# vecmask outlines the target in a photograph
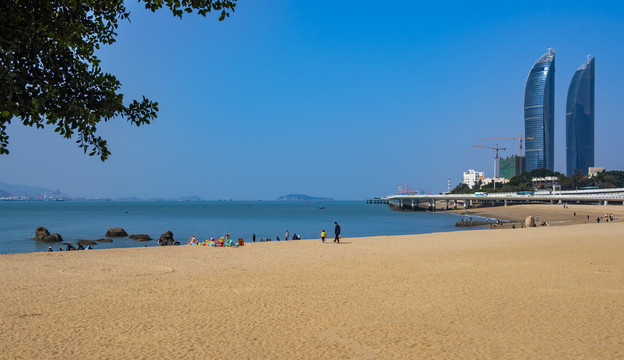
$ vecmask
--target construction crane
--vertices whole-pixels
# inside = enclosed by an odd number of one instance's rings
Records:
[[[477,145],[473,145],[473,147],[485,148],[489,149],[493,149],[496,151],[495,160],[495,178],[498,178],[498,166],[499,154],[499,150],[505,151],[507,149],[505,148],[500,148],[497,143],[496,146],[497,147],[481,146]]]
[[[534,137],[523,137],[520,133],[520,137],[514,138],[481,138],[477,140],[519,140],[519,165],[520,169],[519,173],[522,173],[523,166],[522,165],[522,141],[525,140],[534,140]]]

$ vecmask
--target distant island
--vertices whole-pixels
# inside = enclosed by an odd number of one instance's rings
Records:
[[[330,201],[334,200],[332,198],[318,197],[314,197],[303,194],[291,194],[287,195],[281,196],[276,199],[279,201]]]

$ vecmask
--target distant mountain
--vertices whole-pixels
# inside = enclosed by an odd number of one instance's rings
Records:
[[[26,195],[41,194],[47,194],[50,198],[57,190],[40,187],[22,185],[18,184],[10,184],[0,181],[0,190],[5,192],[10,193],[14,196]],[[69,194],[61,193],[58,197],[70,198]]]
[[[0,191],[0,198],[5,198],[9,196],[10,194],[8,192],[1,190]]]
[[[279,201],[331,201],[334,199],[330,198],[318,197],[314,197],[303,194],[291,194],[287,195],[281,196],[276,199]]]

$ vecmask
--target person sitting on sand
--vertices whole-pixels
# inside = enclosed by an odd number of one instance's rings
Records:
[[[70,244],[72,243],[70,242],[68,242],[66,246],[66,249],[67,251],[76,250],[76,248]]]
[[[83,245],[80,243],[78,245],[78,250],[84,250],[85,249]]]
[[[53,249],[50,247],[48,247],[48,252],[53,252]]]

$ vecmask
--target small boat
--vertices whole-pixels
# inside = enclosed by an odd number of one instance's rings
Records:
[[[319,206],[318,209],[325,209],[325,207],[323,206]]]

